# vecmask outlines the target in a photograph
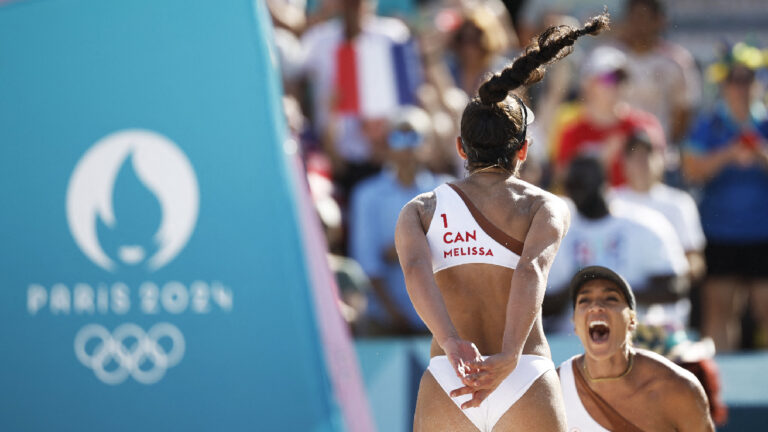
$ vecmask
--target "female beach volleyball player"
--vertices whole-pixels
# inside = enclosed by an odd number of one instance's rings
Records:
[[[469,174],[464,180],[440,186],[432,192],[418,196],[403,208],[396,229],[396,246],[409,294],[416,309],[433,334],[430,364],[421,381],[414,422],[415,431],[565,431],[564,411],[557,378],[542,328],[540,310],[549,269],[569,224],[569,215],[566,205],[558,198],[517,178],[516,173],[526,157],[528,146],[525,130],[534,117],[518,96],[509,97],[509,91],[539,81],[543,75],[543,66],[567,55],[578,38],[607,28],[608,16],[604,14],[591,19],[582,29],[565,26],[551,27],[540,35],[513,64],[484,83],[463,112],[457,150],[466,163]]]
[[[629,432],[652,431],[692,431],[701,432],[714,430],[706,395],[701,385],[694,375],[663,357],[650,351],[636,349],[631,346],[631,333],[635,326],[635,299],[630,286],[621,276],[606,267],[592,266],[583,269],[574,276],[570,284],[570,292],[574,307],[573,317],[575,330],[585,349],[585,354],[575,356],[562,364],[559,369],[569,430],[597,432],[618,431]]]

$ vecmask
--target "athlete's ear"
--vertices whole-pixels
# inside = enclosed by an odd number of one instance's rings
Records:
[[[637,325],[636,314],[634,310],[630,310],[630,316],[629,329],[630,331],[634,331],[636,329]]]
[[[517,153],[517,157],[520,161],[524,161],[526,160],[529,146],[529,140],[526,139],[523,143],[522,147],[520,149]]]
[[[464,160],[467,160],[467,156],[466,153],[463,148],[462,141],[461,137],[459,135],[456,140],[456,146],[458,155]]]

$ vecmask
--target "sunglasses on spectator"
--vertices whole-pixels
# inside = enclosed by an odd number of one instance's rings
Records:
[[[388,135],[388,141],[389,147],[393,150],[399,150],[412,149],[418,147],[423,141],[422,135],[414,131],[394,130]]]
[[[616,86],[624,80],[625,76],[624,71],[620,70],[614,70],[597,76],[598,81],[602,84],[608,86]]]

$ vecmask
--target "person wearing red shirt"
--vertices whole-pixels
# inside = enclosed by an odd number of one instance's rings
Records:
[[[664,132],[658,120],[651,114],[631,107],[621,100],[622,86],[626,78],[626,56],[620,51],[610,46],[602,46],[595,49],[586,61],[582,70],[582,86],[583,106],[577,118],[570,124],[564,127],[556,142],[555,163],[556,181],[561,180],[566,168],[571,160],[577,156],[588,155],[599,158],[606,169],[607,178],[614,187],[626,182],[621,156],[627,138],[640,128],[649,137],[655,147],[665,148]]]

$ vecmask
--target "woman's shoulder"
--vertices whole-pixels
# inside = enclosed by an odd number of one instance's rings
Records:
[[[654,352],[642,349],[636,349],[636,358],[637,366],[643,370],[645,375],[653,378],[652,382],[653,386],[666,392],[681,391],[694,388],[698,382],[697,378],[690,372],[663,356]]]
[[[510,177],[506,183],[506,188],[514,193],[536,201],[546,201],[557,197],[553,194],[540,187],[516,177]]]
[[[436,207],[437,200],[435,191],[424,192],[418,195],[405,204],[400,213],[401,218],[410,214],[417,216],[421,223],[422,227],[426,232],[429,226]]]
[[[569,207],[563,199],[552,193],[521,180],[517,180],[516,184],[511,185],[512,192],[515,197],[515,204],[513,208],[514,214],[518,216],[522,214],[527,216],[531,227],[538,219],[539,223],[544,222],[548,225],[556,228],[562,237],[570,226],[571,214]]]
[[[570,212],[569,207],[564,199],[550,192],[530,183],[520,180],[517,185],[512,187],[517,189],[522,194],[526,196],[531,202],[534,212],[544,208],[548,211],[560,216],[569,216]]]
[[[425,192],[418,195],[413,198],[403,207],[402,211],[415,211],[420,213],[430,209],[430,207],[433,211],[436,203],[436,193],[433,189],[432,191]]]
[[[664,401],[659,408],[671,419],[687,418],[690,414],[697,418],[702,414],[708,412],[707,396],[699,380],[690,372],[662,356],[654,352],[643,350],[637,350],[637,359],[638,367],[644,370],[643,377],[649,380],[643,391],[650,396],[657,395],[656,399]]]

